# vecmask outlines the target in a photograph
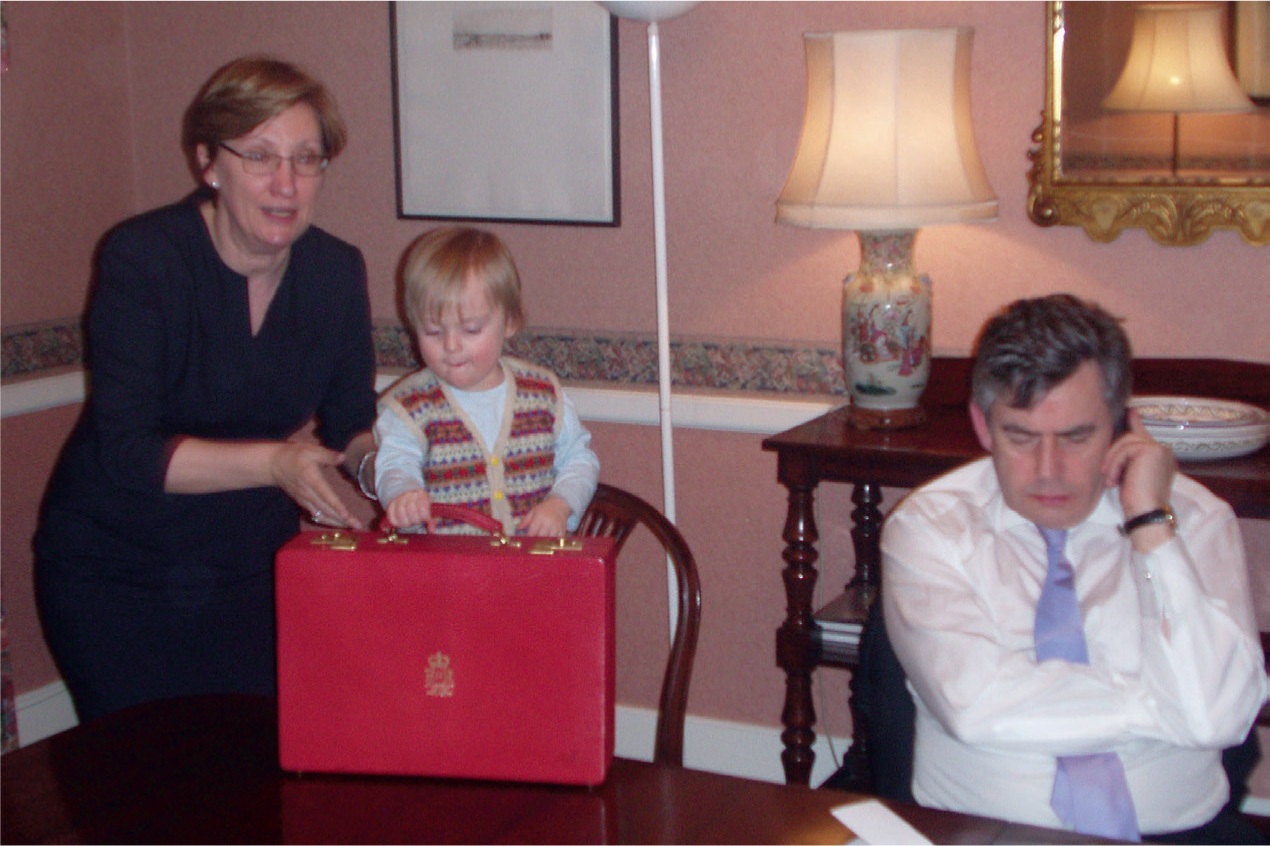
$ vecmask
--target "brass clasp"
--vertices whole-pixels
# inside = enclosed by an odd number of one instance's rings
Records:
[[[381,537],[376,539],[376,543],[381,544],[390,544],[403,545],[408,543],[407,539],[400,537],[394,528],[389,530]]]
[[[583,546],[581,540],[561,537],[560,538],[539,540],[531,547],[529,553],[535,555],[553,555],[559,552],[577,552],[582,550]]]
[[[333,550],[346,551],[356,550],[358,543],[355,536],[339,531],[324,532],[310,541],[311,545],[325,546]]]
[[[497,532],[491,537],[490,546],[496,548],[504,547],[518,549],[522,546],[521,541],[509,537],[505,534],[501,532]]]

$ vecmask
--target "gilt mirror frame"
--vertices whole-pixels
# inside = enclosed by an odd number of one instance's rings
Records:
[[[1253,176],[1173,179],[1163,175],[1144,178],[1117,176],[1113,179],[1075,178],[1064,175],[1061,143],[1065,25],[1063,0],[1049,0],[1046,4],[1046,94],[1040,124],[1031,137],[1034,147],[1027,153],[1032,162],[1029,174],[1028,216],[1040,226],[1067,225],[1083,227],[1091,239],[1101,242],[1114,241],[1126,228],[1144,228],[1156,242],[1174,247],[1200,244],[1216,229],[1235,228],[1247,243],[1260,246],[1270,244],[1270,173],[1261,172]]]

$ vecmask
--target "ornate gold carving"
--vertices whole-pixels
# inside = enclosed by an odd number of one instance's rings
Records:
[[[1059,0],[1047,2],[1048,22],[1046,84],[1046,99],[1039,125],[1031,137],[1035,147],[1027,153],[1032,162],[1029,174],[1028,214],[1040,226],[1065,225],[1082,226],[1093,241],[1112,242],[1126,228],[1144,228],[1157,243],[1173,246],[1195,245],[1206,240],[1214,229],[1235,228],[1247,243],[1260,246],[1270,244],[1270,179],[1264,173],[1250,179],[1113,179],[1070,178],[1063,176],[1060,142],[1064,36],[1063,3]]]

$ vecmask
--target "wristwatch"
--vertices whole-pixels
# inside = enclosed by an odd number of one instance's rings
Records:
[[[1136,529],[1148,525],[1166,523],[1176,531],[1176,518],[1170,507],[1166,507],[1149,511],[1129,519],[1119,527],[1120,533],[1127,536]]]

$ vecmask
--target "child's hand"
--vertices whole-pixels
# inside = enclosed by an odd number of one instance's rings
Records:
[[[431,498],[424,489],[415,489],[402,494],[390,501],[386,508],[386,516],[390,524],[395,528],[405,528],[425,524],[430,532],[436,531],[436,522],[431,513]]]
[[[568,519],[572,512],[571,506],[562,498],[555,495],[550,495],[531,510],[517,523],[517,528],[521,533],[532,536],[562,537],[566,532]]]

